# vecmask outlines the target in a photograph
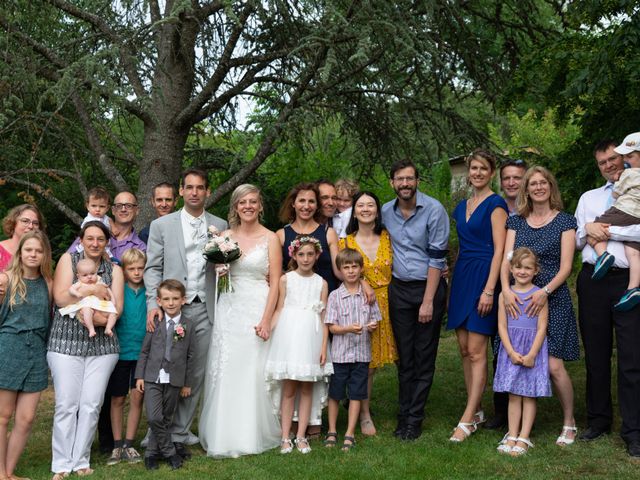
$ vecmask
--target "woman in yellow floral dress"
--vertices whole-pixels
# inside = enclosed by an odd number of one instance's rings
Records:
[[[376,195],[370,192],[365,191],[357,193],[354,197],[353,210],[351,218],[347,227],[347,237],[339,240],[339,248],[352,248],[360,252],[364,259],[364,278],[374,290],[382,316],[379,326],[371,335],[372,360],[370,364],[368,388],[368,400],[362,402],[360,414],[360,423],[362,435],[376,435],[376,430],[371,418],[369,404],[372,388],[374,374],[377,368],[387,364],[393,363],[398,359],[392,330],[389,318],[388,287],[391,280],[392,250],[389,234],[383,227],[381,221],[381,205]]]

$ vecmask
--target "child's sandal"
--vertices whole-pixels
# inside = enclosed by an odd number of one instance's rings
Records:
[[[293,444],[290,438],[284,438],[281,440],[281,444],[280,453],[283,454],[287,454],[292,452],[293,448]]]
[[[345,435],[343,444],[341,449],[343,452],[347,452],[354,448],[356,444],[355,438],[352,436],[346,436]],[[347,443],[348,440],[351,443]]]
[[[517,441],[516,445],[511,448],[510,455],[513,456],[521,456],[526,454],[530,448],[534,448],[534,444],[528,439],[519,437],[518,436]],[[517,445],[517,443],[524,443],[526,447],[521,446]]]
[[[327,448],[333,448],[337,443],[337,432],[327,432],[327,433],[323,442],[324,446]]]
[[[308,439],[305,437],[297,437],[294,441],[295,444],[298,451],[302,454],[307,454],[311,452],[311,449],[309,445]]]
[[[512,449],[517,441],[517,437],[509,436],[508,432],[503,438],[497,448],[497,452],[505,454],[510,454],[512,450]],[[509,445],[508,442],[513,442],[515,444],[514,445]]]

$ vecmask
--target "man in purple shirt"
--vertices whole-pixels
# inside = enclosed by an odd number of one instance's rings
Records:
[[[133,225],[138,213],[138,203],[137,198],[132,192],[124,191],[117,194],[114,200],[114,204],[111,208],[114,219],[110,226],[112,236],[109,241],[109,247],[114,263],[119,263],[123,253],[131,248],[137,248],[145,253],[147,244],[139,238],[133,227]],[[79,238],[77,238],[66,252],[74,252],[79,244]]]

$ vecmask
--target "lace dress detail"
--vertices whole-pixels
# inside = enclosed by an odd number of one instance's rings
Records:
[[[219,298],[209,351],[206,370],[203,406],[199,424],[200,442],[210,457],[235,457],[248,454],[256,454],[279,445],[280,428],[277,416],[272,411],[264,377],[264,366],[269,343],[256,336],[254,328],[261,320],[266,304],[269,288],[266,279],[269,269],[268,245],[265,239],[231,265],[230,272],[233,291],[222,294]]]

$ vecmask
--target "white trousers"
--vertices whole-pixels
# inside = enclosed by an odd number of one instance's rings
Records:
[[[90,453],[105,392],[110,376],[119,358],[118,354],[82,357],[48,352],[47,359],[52,376],[55,393],[55,408],[52,437],[52,463],[51,470],[55,473],[76,471],[90,466]]]

